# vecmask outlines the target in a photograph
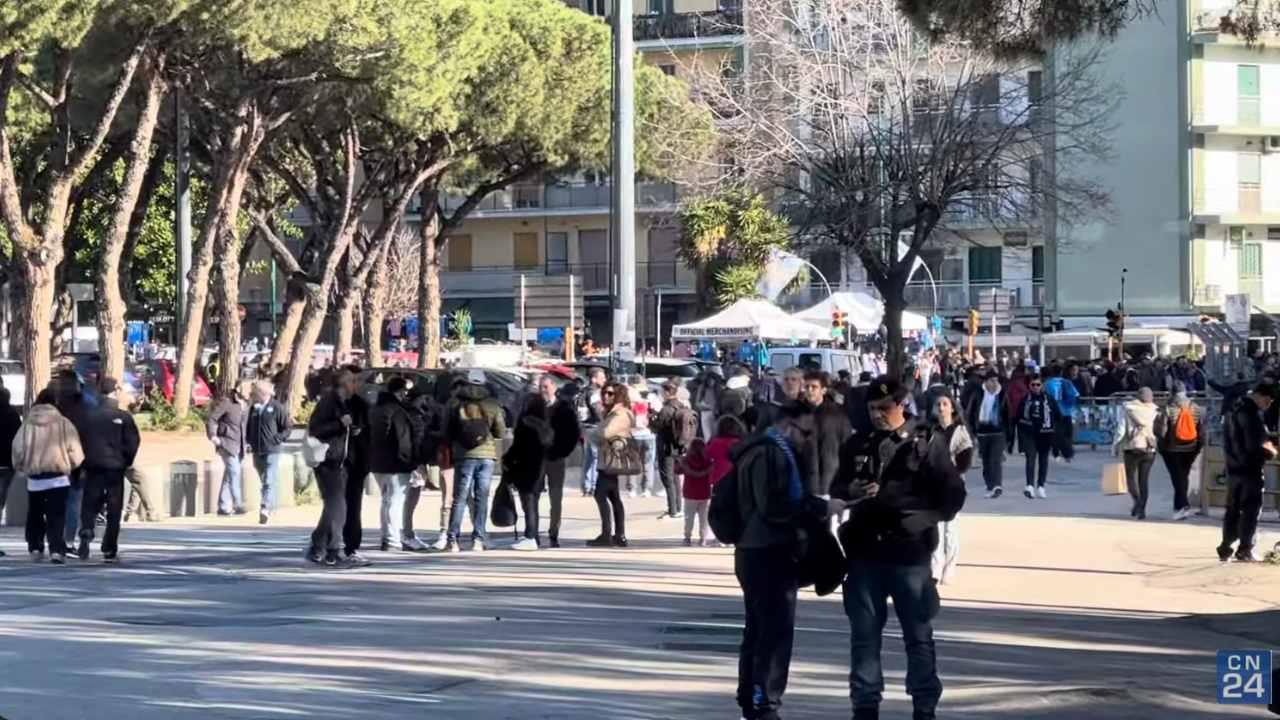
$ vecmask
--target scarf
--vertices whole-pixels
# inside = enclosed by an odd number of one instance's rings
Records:
[[[979,420],[979,424],[986,425],[999,425],[1000,416],[997,409],[999,396],[999,392],[992,393],[984,388],[983,390],[984,396],[980,407]]]
[[[791,500],[800,500],[804,494],[804,489],[800,477],[800,473],[793,449],[790,444],[776,429],[771,427],[766,432],[767,437],[779,448],[787,460],[788,468],[788,493]]]

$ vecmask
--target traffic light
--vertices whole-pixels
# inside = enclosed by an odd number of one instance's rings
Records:
[[[1125,324],[1125,313],[1115,310],[1108,309],[1105,314],[1108,335],[1113,338],[1122,337]]]
[[[977,336],[979,332],[980,324],[980,315],[978,310],[970,308],[968,312],[967,330],[970,337]]]
[[[848,313],[841,310],[834,310],[832,313],[832,328],[831,332],[834,339],[843,339],[846,335]]]

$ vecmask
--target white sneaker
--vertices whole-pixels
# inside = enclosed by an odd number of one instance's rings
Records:
[[[1026,485],[1024,491],[1024,496],[1028,499],[1034,498],[1035,494],[1035,488],[1031,485]]]
[[[457,542],[448,542],[444,550],[445,551],[451,553],[457,553],[461,552],[460,547]]]
[[[478,538],[473,541],[472,552],[484,552],[486,548],[484,542]]]
[[[997,492],[995,488],[988,490],[985,494],[985,498],[990,499],[997,497]]]
[[[519,540],[512,545],[510,549],[517,551],[534,551],[538,550],[538,545],[535,540],[526,537]]]
[[[1042,499],[1047,498],[1047,494],[1046,489],[1043,485],[1037,488],[1038,497]]]
[[[428,547],[416,537],[412,537],[402,541],[402,546],[405,551],[420,552],[425,551]]]
[[[1194,512],[1191,507],[1187,507],[1174,513],[1173,519],[1179,521],[1185,520],[1193,516]]]
[[[442,532],[431,546],[431,548],[437,551],[445,551],[449,546],[448,538],[446,533]]]

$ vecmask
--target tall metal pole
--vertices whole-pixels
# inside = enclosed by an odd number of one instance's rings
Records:
[[[192,256],[191,211],[189,182],[190,170],[189,137],[190,127],[184,104],[181,84],[175,86],[174,96],[176,137],[175,158],[175,229],[177,264],[177,304],[175,318],[178,333],[175,338],[180,336],[181,330],[187,320],[187,300]]]
[[[1127,319],[1125,316],[1125,288],[1127,272],[1127,268],[1122,268],[1120,288],[1120,297],[1119,310],[1121,319],[1119,335],[1120,358],[1123,362],[1124,356],[1124,336],[1127,323]]]
[[[615,358],[620,350],[635,350],[636,296],[636,263],[634,189],[635,181],[634,132],[634,51],[632,35],[633,0],[615,0],[612,19],[613,29],[614,96],[613,115],[614,154],[612,172],[613,213],[612,220],[617,251],[615,255],[616,293],[613,316],[613,348]]]

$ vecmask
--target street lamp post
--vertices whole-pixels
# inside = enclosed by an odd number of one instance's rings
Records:
[[[1124,354],[1124,336],[1127,323],[1125,316],[1125,289],[1127,272],[1127,268],[1122,268],[1120,283],[1120,297],[1119,308],[1121,319],[1119,334],[1119,342],[1121,359],[1123,360]]]

